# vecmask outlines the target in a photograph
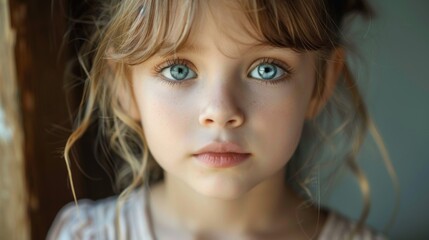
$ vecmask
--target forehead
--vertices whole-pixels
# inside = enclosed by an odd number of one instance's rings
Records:
[[[214,44],[218,50],[229,52],[236,50],[242,51],[247,49],[256,48],[263,48],[270,44],[266,41],[262,40],[263,38],[251,24],[244,11],[245,11],[238,1],[226,1],[222,0],[216,1],[211,1],[200,1],[197,8],[188,37],[176,50],[181,51],[201,52],[208,49],[208,44]],[[180,17],[176,11],[174,18]],[[180,34],[178,31],[176,34]]]

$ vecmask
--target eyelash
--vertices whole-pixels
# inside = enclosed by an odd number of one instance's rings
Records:
[[[155,65],[154,71],[156,76],[160,76],[160,78],[162,81],[162,83],[165,83],[171,86],[181,85],[182,84],[187,81],[174,81],[166,79],[165,77],[161,75],[161,72],[165,69],[172,66],[177,65],[183,65],[192,70],[195,68],[188,66],[190,65],[187,60],[180,58],[170,58],[172,59],[168,59],[164,62],[156,66]]]
[[[290,80],[291,76],[292,76],[294,71],[293,68],[276,59],[266,57],[259,60],[253,65],[251,69],[252,69],[259,65],[268,63],[276,66],[280,68],[285,72],[286,76],[282,77],[279,78],[275,80],[263,81],[258,81],[261,82],[263,84],[270,85],[274,85],[279,83],[283,81],[287,81]]]
[[[154,67],[154,71],[156,76],[160,76],[162,82],[167,84],[171,86],[182,85],[187,81],[174,81],[166,79],[165,77],[161,75],[162,71],[167,68],[176,65],[183,65],[190,69],[194,71],[194,68],[190,66],[189,62],[185,59],[179,58],[171,58],[160,64]],[[279,83],[283,81],[288,81],[293,74],[294,70],[289,66],[276,59],[267,57],[259,60],[254,64],[253,63],[252,69],[257,66],[261,64],[272,64],[282,69],[286,73],[286,77],[280,77],[279,79],[273,80],[263,81],[259,80],[260,83],[268,85],[274,85]]]

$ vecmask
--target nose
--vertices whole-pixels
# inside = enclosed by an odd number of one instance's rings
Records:
[[[202,110],[199,116],[199,122],[202,126],[207,127],[232,128],[236,128],[240,126],[244,123],[244,114],[242,110],[238,105],[238,91],[235,91],[237,86],[234,86],[226,84],[219,84],[223,86],[216,87],[212,86],[207,89],[204,93],[204,97],[203,106]]]

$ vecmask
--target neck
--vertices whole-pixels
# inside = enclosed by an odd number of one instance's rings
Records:
[[[296,208],[300,202],[295,193],[291,191],[284,181],[284,171],[282,171],[256,186],[248,192],[235,199],[220,199],[206,196],[199,193],[180,180],[166,173],[164,182],[156,186],[152,192],[160,197],[153,200],[157,202],[158,207],[154,215],[165,216],[157,220],[164,222],[162,224],[168,225],[172,228],[186,229],[189,233],[205,233],[222,232],[228,234],[239,234],[249,232],[265,232],[270,230],[283,228],[288,225],[287,219],[294,219]]]

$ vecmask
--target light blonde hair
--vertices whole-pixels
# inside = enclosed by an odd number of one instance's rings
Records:
[[[165,54],[172,53],[179,49],[186,43],[193,25],[198,19],[200,1],[196,0],[171,1],[163,0],[104,0],[94,23],[93,33],[80,51],[78,59],[87,76],[84,87],[84,92],[75,124],[75,128],[67,142],[64,153],[72,186],[73,181],[70,169],[71,150],[92,124],[97,124],[98,130],[95,141],[104,149],[107,155],[113,155],[121,161],[121,166],[116,176],[118,188],[123,190],[119,197],[117,213],[132,190],[145,183],[162,179],[162,171],[151,155],[146,143],[144,132],[140,124],[131,118],[121,105],[120,97],[122,90],[132,93],[128,66],[143,62],[157,53]],[[382,140],[373,122],[369,116],[357,85],[346,63],[333,95],[321,113],[314,119],[305,123],[301,141],[287,168],[287,181],[312,199],[311,187],[312,177],[322,167],[329,167],[334,172],[344,166],[352,170],[358,180],[363,197],[364,205],[356,230],[363,226],[368,215],[370,207],[370,187],[367,179],[355,160],[369,128],[381,151],[390,174],[395,181],[395,173]],[[372,16],[372,11],[363,0],[334,1],[330,0],[282,1],[239,0],[240,11],[245,13],[252,27],[248,32],[262,43],[278,47],[288,47],[300,52],[307,51],[316,51],[318,55],[317,78],[312,98],[320,98],[324,90],[324,72],[330,53],[334,50],[345,46],[342,36],[342,24],[345,18],[353,15]],[[72,187],[75,200],[76,196]]]

